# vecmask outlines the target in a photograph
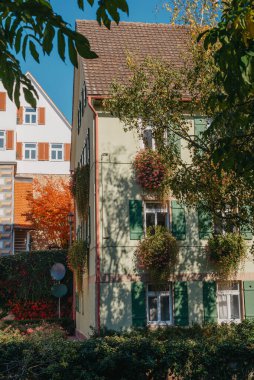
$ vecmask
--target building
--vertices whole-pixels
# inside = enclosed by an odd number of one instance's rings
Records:
[[[87,223],[76,216],[77,238],[87,240],[89,244],[89,268],[83,277],[83,292],[76,295],[76,319],[77,333],[87,336],[91,326],[98,329],[104,327],[117,330],[146,324],[157,325],[186,325],[214,321],[237,321],[254,316],[254,265],[251,256],[246,263],[244,271],[240,272],[233,283],[217,283],[212,279],[211,270],[204,248],[207,242],[208,235],[199,229],[199,218],[197,210],[188,210],[179,205],[174,199],[168,201],[166,205],[161,203],[160,199],[150,199],[145,196],[135,182],[132,166],[133,159],[142,144],[137,136],[132,132],[124,132],[123,127],[118,119],[105,112],[101,101],[110,94],[110,85],[114,79],[124,82],[128,79],[128,70],[126,64],[126,54],[130,52],[138,59],[142,59],[148,55],[166,60],[177,66],[181,64],[181,57],[186,50],[188,32],[185,27],[172,27],[161,24],[127,23],[123,22],[118,26],[113,25],[110,31],[92,21],[77,21],[77,30],[85,35],[90,41],[92,49],[98,54],[99,58],[94,60],[86,60],[79,58],[79,68],[75,70],[74,81],[71,170],[83,165],[90,165],[90,209]],[[152,215],[155,225],[160,217],[179,241],[180,249],[179,261],[175,273],[163,287],[157,288],[143,271],[136,268],[133,258],[135,249],[139,240],[143,235]],[[199,131],[204,120],[198,117],[190,120],[190,133],[194,135],[195,131]],[[188,161],[190,157],[185,142],[181,141],[180,149],[182,158]],[[253,236],[248,236],[249,245]]]
[[[29,250],[30,232],[32,227],[27,221],[25,215],[29,206],[26,199],[27,193],[32,190],[33,178],[37,177],[41,180],[46,176],[69,176],[70,154],[71,126],[63,115],[31,74],[27,72],[26,76],[30,79],[38,94],[37,108],[32,108],[25,100],[22,95],[20,101],[21,107],[17,110],[15,105],[8,97],[5,88],[0,84],[0,254],[11,254],[17,251]]]

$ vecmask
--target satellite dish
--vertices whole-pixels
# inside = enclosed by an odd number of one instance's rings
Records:
[[[66,273],[66,271],[65,266],[61,263],[56,263],[51,267],[50,274],[51,272],[51,277],[55,280],[59,281],[63,279]]]
[[[59,298],[61,298],[67,294],[67,286],[63,284],[56,284],[52,286],[51,290],[51,294],[56,297]]]

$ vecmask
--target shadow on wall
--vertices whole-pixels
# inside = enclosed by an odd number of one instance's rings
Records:
[[[101,231],[102,238],[101,257],[101,276],[108,279],[101,286],[101,314],[107,327],[117,329],[132,325],[131,296],[131,283],[127,278],[125,282],[117,282],[118,275],[127,275],[133,272],[133,255],[137,241],[133,241],[132,246],[129,237],[129,199],[134,199],[139,191],[134,179],[131,162],[118,162],[117,157],[124,154],[127,151],[123,145],[112,151],[108,156],[102,154],[101,161]]]

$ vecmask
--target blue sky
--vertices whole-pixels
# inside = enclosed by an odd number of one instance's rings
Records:
[[[73,80],[73,68],[70,62],[66,58],[66,63],[63,63],[58,57],[56,53],[52,53],[49,57],[41,57],[41,61],[39,65],[28,56],[26,62],[21,62],[23,71],[30,71],[51,98],[71,123]],[[160,23],[163,22],[167,23],[169,18],[168,12],[163,7],[164,0],[127,0],[129,5],[129,17],[122,15],[121,20],[126,21],[134,21]],[[86,2],[84,11],[79,10],[77,4],[76,0],[69,0],[65,1],[59,0],[52,0],[52,5],[57,13],[61,14],[63,18],[67,21],[74,27],[76,19],[84,19],[95,20],[96,18],[97,0],[92,8]]]

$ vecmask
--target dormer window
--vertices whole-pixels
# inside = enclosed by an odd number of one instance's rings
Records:
[[[37,122],[37,113],[36,108],[26,107],[25,108],[25,113],[24,118],[25,124],[36,124]]]

